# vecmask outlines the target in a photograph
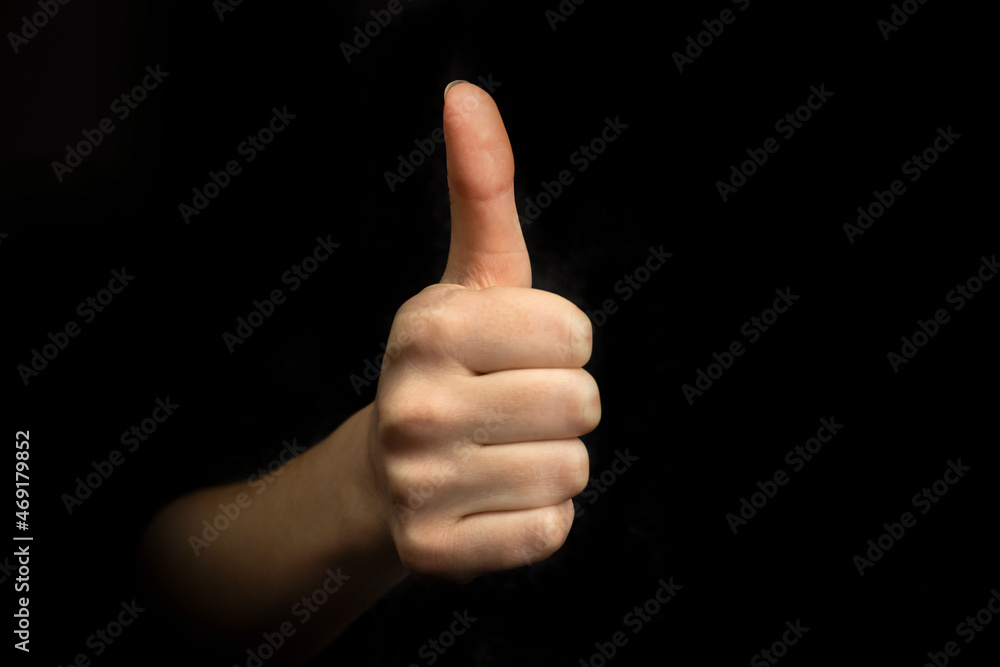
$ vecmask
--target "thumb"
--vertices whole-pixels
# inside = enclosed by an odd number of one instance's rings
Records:
[[[452,222],[451,241],[447,265],[441,281],[477,289],[495,286],[531,287],[531,268],[517,213],[513,183],[514,163],[509,140],[498,109],[491,96],[479,87],[464,81],[451,83],[445,90],[444,122],[443,126],[447,157],[447,172]]]

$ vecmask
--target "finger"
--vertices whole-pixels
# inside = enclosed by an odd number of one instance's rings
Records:
[[[501,571],[531,564],[548,558],[563,545],[574,520],[573,500],[567,500],[557,505],[532,509],[501,512],[484,512],[463,517],[453,531],[454,552],[472,570],[483,572]]]
[[[593,377],[584,369],[519,369],[457,379],[456,395],[466,397],[461,411],[455,414],[452,424],[453,432],[464,442],[492,445],[579,437],[594,430],[600,422],[601,408],[599,389]]]
[[[521,368],[578,368],[586,364],[592,352],[593,327],[585,313],[563,297],[540,290],[504,287],[493,287],[483,290],[453,289],[446,294],[447,302],[425,290],[426,305],[418,305],[397,316],[390,340],[419,340],[420,350],[435,359],[450,359],[470,373],[482,373]]]
[[[442,495],[441,502],[453,511],[463,516],[483,512],[522,510],[557,505],[581,493],[589,481],[589,456],[586,446],[577,438],[476,447],[461,466],[461,473]]]
[[[397,392],[402,400],[390,400],[387,408],[381,412],[378,426],[381,443],[395,456],[414,462],[427,455],[450,457],[448,453],[483,445],[575,438],[596,429],[601,417],[600,396],[595,379],[582,369],[520,369],[454,379],[449,385],[432,391],[425,391],[426,385],[401,383],[387,388],[388,393]]]
[[[531,268],[517,213],[513,184],[514,162],[509,140],[498,109],[490,95],[480,88],[467,82],[458,82],[446,88],[443,127],[446,145],[448,185],[451,203],[452,231],[448,262],[441,282],[458,284],[478,289],[494,285],[531,287]]]

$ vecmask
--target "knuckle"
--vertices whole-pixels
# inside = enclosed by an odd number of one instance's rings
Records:
[[[461,563],[455,552],[454,539],[450,532],[438,525],[427,522],[414,524],[400,531],[395,539],[397,551],[401,564],[407,571],[433,581],[453,583],[466,583],[475,577],[475,573],[465,571],[460,567]]]
[[[426,315],[417,310],[408,309],[404,306],[397,312],[390,329],[389,344],[396,343],[405,348],[414,344],[419,345],[424,338],[428,324]]]
[[[458,465],[449,458],[392,456],[386,458],[384,464],[386,493],[401,522],[410,520],[428,507],[436,505],[434,498],[444,490],[455,486],[459,479],[461,472]]]
[[[413,574],[425,574],[435,571],[435,566],[439,559],[436,554],[438,539],[431,527],[420,523],[412,523],[404,526],[396,533],[395,540],[397,553],[404,568]]]
[[[428,483],[414,465],[409,461],[396,458],[388,458],[385,463],[386,489],[390,499],[394,506],[399,506],[411,511],[417,511],[432,493],[425,493],[426,489],[421,488]]]
[[[384,396],[380,393],[376,400],[377,434],[379,442],[388,450],[392,451],[398,447],[405,447],[408,443],[408,437],[409,433],[405,416],[405,412],[399,404],[390,397]]]
[[[425,347],[431,347],[436,343],[447,339],[454,334],[457,318],[454,310],[446,307],[438,309],[426,309],[417,315],[422,318],[424,331],[420,343]]]
[[[411,341],[414,348],[425,351],[431,351],[447,345],[461,330],[463,320],[460,308],[456,308],[456,298],[461,290],[457,289],[444,289],[437,285],[428,287],[404,303],[396,315],[392,329],[398,329],[400,338],[405,336]]]
[[[390,393],[378,403],[378,435],[381,442],[387,449],[408,448],[437,437],[448,423],[449,415],[455,413],[449,405],[450,401],[439,392],[425,391],[408,391],[406,396],[400,396]]]

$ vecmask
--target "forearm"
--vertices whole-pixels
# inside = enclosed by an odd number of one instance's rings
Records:
[[[260,494],[245,482],[202,490],[176,500],[159,513],[148,528],[142,544],[143,561],[155,590],[181,615],[211,634],[237,646],[257,647],[262,641],[261,633],[278,631],[283,622],[295,631],[275,657],[286,659],[315,654],[405,576],[378,502],[365,450],[371,405],[354,414],[326,439],[281,468],[281,472]],[[233,504],[242,492],[250,501],[212,542],[192,545],[190,537],[202,538],[204,523],[222,512],[218,506]]]

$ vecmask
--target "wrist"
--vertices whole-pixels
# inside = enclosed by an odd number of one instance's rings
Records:
[[[344,552],[378,555],[378,560],[397,559],[383,501],[384,494],[377,464],[373,459],[370,443],[372,403],[355,413],[320,445],[325,448],[326,461],[318,462],[324,469],[332,471],[332,479],[327,480],[332,497],[327,498],[328,506],[321,516],[332,518],[336,523],[332,532],[333,542],[330,546],[331,555],[343,557]],[[339,508],[339,512],[331,513],[332,508]]]

